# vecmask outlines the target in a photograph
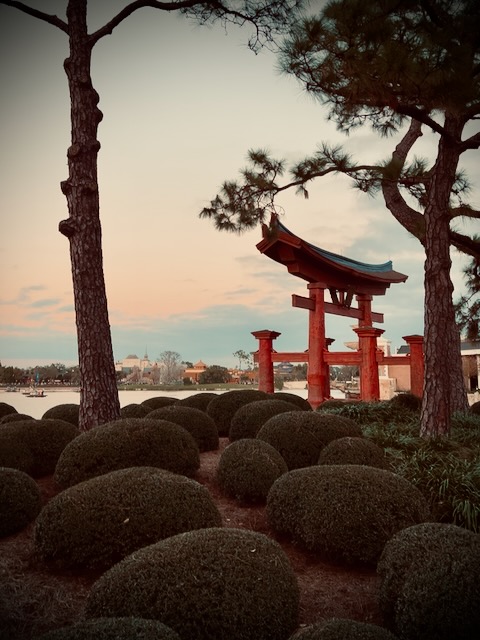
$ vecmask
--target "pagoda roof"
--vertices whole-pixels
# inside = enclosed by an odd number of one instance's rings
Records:
[[[405,282],[408,276],[394,270],[391,260],[381,264],[370,264],[351,259],[326,250],[304,240],[293,233],[279,221],[275,213],[271,219],[269,226],[263,224],[262,229],[263,240],[256,245],[259,251],[277,262],[286,266],[289,272],[311,283],[316,282],[325,284],[327,288],[350,291],[356,294],[384,294],[386,289],[393,283]]]

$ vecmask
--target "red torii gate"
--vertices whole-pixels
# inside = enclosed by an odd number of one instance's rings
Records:
[[[391,261],[378,265],[365,264],[327,251],[313,245],[296,236],[280,223],[276,215],[272,215],[270,226],[262,225],[263,240],[256,245],[260,252],[286,266],[289,272],[308,282],[309,298],[292,294],[292,305],[309,310],[309,330],[308,349],[304,352],[277,352],[273,350],[273,341],[281,334],[275,331],[265,330],[251,332],[259,341],[259,351],[254,355],[259,365],[259,389],[273,393],[273,361],[308,362],[308,401],[314,408],[330,397],[329,364],[356,365],[360,370],[360,396],[362,400],[378,400],[380,396],[378,366],[382,364],[400,364],[398,357],[385,356],[377,347],[377,337],[383,334],[383,330],[372,327],[374,322],[383,323],[383,314],[372,312],[371,302],[374,295],[383,295],[392,283],[406,282],[407,276],[393,270]],[[342,352],[329,352],[328,348],[334,340],[325,337],[325,312],[358,319],[358,327],[353,330],[358,334],[359,346],[358,351]],[[410,347],[410,355],[402,358],[411,369],[411,391],[421,397],[423,389],[423,336],[404,336]],[[325,301],[325,292],[328,288],[332,302]],[[354,296],[359,306],[351,307]]]

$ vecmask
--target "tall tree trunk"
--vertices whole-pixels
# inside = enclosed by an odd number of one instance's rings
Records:
[[[449,435],[451,414],[455,411],[466,411],[468,407],[466,391],[463,381],[461,361],[459,332],[456,325],[453,304],[453,286],[450,275],[451,266],[449,233],[450,225],[450,214],[449,207],[451,190],[454,182],[459,156],[455,141],[460,139],[462,125],[455,117],[446,115],[445,126],[451,137],[441,137],[434,176],[428,188],[428,204],[425,210],[425,330],[425,378],[421,420],[421,436],[426,437]]]
[[[86,19],[87,0],[69,0],[67,11],[69,30],[70,54],[64,64],[69,86],[71,105],[71,145],[68,151],[69,178],[61,185],[68,202],[69,218],[59,223],[59,229],[69,240],[77,330],[79,365],[81,380],[80,415],[80,429],[85,430],[120,417],[120,409],[115,372],[103,268],[97,168],[97,158],[100,145],[97,139],[97,131],[102,115],[97,106],[99,97],[92,85],[90,72],[91,46],[88,40]]]

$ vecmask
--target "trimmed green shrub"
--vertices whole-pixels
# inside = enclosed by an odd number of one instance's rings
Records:
[[[121,618],[99,618],[83,621],[68,627],[57,629],[38,636],[35,640],[181,640],[180,636],[170,628],[158,621],[131,617]]]
[[[148,406],[141,404],[135,403],[131,403],[121,408],[120,412],[121,418],[142,418],[146,417],[151,410]]]
[[[43,419],[37,420],[30,419],[21,421],[15,421],[1,426],[0,433],[0,466],[12,467],[25,472],[34,477],[40,477],[53,474],[57,462],[63,450],[78,434],[77,428],[71,423],[58,419]]]
[[[378,468],[356,465],[323,465],[290,471],[279,478],[272,486],[267,498],[267,515],[269,523],[275,532],[286,535],[305,548],[339,563],[372,565],[377,562],[386,542],[399,530],[429,519],[429,511],[425,498],[412,484],[393,473]]]
[[[310,404],[307,400],[296,394],[288,392],[282,391],[278,391],[271,394],[267,394],[272,398],[276,400],[280,400],[288,402],[294,404],[297,410],[300,409],[308,411],[312,411],[312,408]]]
[[[49,501],[37,518],[34,535],[35,548],[40,558],[62,568],[106,568],[117,562],[137,549],[184,531],[208,527],[221,527],[221,516],[207,489],[192,479],[160,469],[151,467],[132,467],[105,474],[75,485],[58,494]]]
[[[421,572],[408,574],[397,602],[395,621],[395,629],[398,636],[403,640],[467,640],[480,637],[480,589],[479,585],[480,567],[480,544],[466,555],[455,554],[454,558],[443,559],[439,556],[426,558],[421,567]]]
[[[321,438],[309,430],[305,423],[305,417],[314,418],[315,414],[301,411],[294,411],[275,415],[266,421],[258,432],[256,438],[267,443],[276,449],[285,461],[289,470],[305,467],[317,464],[320,452],[325,444]]]
[[[53,474],[58,460],[65,447],[77,437],[78,433],[78,429],[73,423],[60,419],[42,419],[38,420],[28,420],[23,423],[15,423],[25,425],[24,430],[28,442],[33,454],[34,463],[30,473],[35,477],[40,477]]]
[[[348,436],[361,437],[361,429],[356,423],[343,417],[315,412],[297,411],[292,411],[275,415],[264,423],[258,432],[256,437],[267,442],[277,449],[285,460],[289,470],[318,464],[319,454],[326,444],[337,438]]]
[[[214,399],[218,394],[211,392],[200,392],[191,395],[186,398],[181,399],[176,403],[182,406],[186,406],[198,409],[206,412],[208,405],[212,399]]]
[[[299,409],[293,404],[286,401],[273,398],[273,394],[271,399],[264,399],[251,402],[240,407],[235,413],[232,418],[229,433],[229,438],[231,442],[244,438],[255,438],[259,430],[268,419],[275,415],[289,411],[295,411]]]
[[[222,453],[217,469],[216,479],[223,492],[241,502],[265,502],[269,491],[274,481],[288,470],[284,460],[277,450],[267,443],[257,439],[244,438],[233,443],[226,447]]]
[[[219,448],[219,440],[218,431],[214,420],[203,411],[192,407],[184,406],[180,406],[178,402],[171,405],[156,409],[147,414],[149,419],[161,419],[169,421],[179,425],[186,429],[193,437],[197,443],[200,452],[215,450]]]
[[[58,461],[55,471],[55,480],[61,488],[65,488],[93,477],[119,469],[137,466],[154,466],[188,476],[193,476],[200,466],[199,449],[194,439],[182,426],[162,420],[158,420],[127,418],[95,427],[81,434],[65,448]]]
[[[34,460],[33,453],[26,437],[23,436],[23,429],[26,421],[15,421],[2,425],[0,429],[0,467],[9,467],[30,474],[34,464]],[[20,430],[17,425],[21,425]]]
[[[18,413],[10,413],[12,414],[7,414],[0,418],[0,425],[16,421],[29,420],[33,419],[32,416],[26,414]]]
[[[0,537],[8,536],[21,530],[31,522],[39,514],[41,507],[41,497],[40,490],[37,484],[30,476],[23,472],[12,468],[0,467]]]
[[[387,542],[377,565],[377,571],[381,577],[379,603],[385,623],[401,637],[409,638],[474,638],[480,630],[480,591],[477,583],[480,572],[480,536],[455,525],[436,523],[423,523],[406,528],[396,534]]]
[[[401,393],[394,396],[390,399],[390,403],[395,406],[401,407],[410,411],[418,412],[421,408],[422,402],[421,398],[409,392]]]
[[[55,406],[49,409],[43,414],[42,419],[60,419],[71,423],[78,427],[79,423],[79,411],[80,407],[79,404],[70,403],[66,403]]]
[[[179,399],[175,398],[166,396],[158,396],[150,398],[143,401],[141,404],[152,410],[173,404],[177,403]]]
[[[365,465],[375,467],[382,469],[389,469],[389,465],[383,449],[372,442],[364,438],[354,437],[346,437],[336,439],[327,444],[320,453],[318,464],[350,464]]]
[[[224,437],[228,436],[233,416],[240,407],[251,402],[268,398],[268,394],[258,390],[248,389],[242,390],[232,390],[218,395],[210,401],[207,407],[207,414],[212,417],[216,424],[219,436]]]
[[[374,624],[360,622],[348,619],[333,618],[328,620],[308,626],[296,632],[289,640],[396,640],[396,636],[392,634],[389,630]]]
[[[17,413],[17,411],[13,406],[9,404],[4,402],[0,402],[0,418],[6,415],[14,413]]]
[[[305,423],[308,429],[313,433],[320,436],[325,445],[334,440],[343,437],[362,437],[362,431],[360,426],[354,420],[344,416],[325,413],[313,412],[311,420],[310,417]]]
[[[480,401],[477,401],[470,406],[470,413],[476,415],[480,415]]]
[[[285,640],[297,626],[299,601],[299,591],[296,578],[286,555],[278,543],[265,535],[243,529],[225,528],[212,528],[193,531],[177,535],[135,552],[111,568],[92,587],[85,608],[86,617],[131,615],[159,620],[176,631],[182,638],[190,640],[208,640],[224,638],[231,640]]]

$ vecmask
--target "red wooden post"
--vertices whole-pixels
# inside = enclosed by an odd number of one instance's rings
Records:
[[[323,395],[325,400],[331,398],[330,375],[330,368],[329,364],[326,360],[326,355],[330,346],[336,339],[330,338],[325,338],[325,350],[323,359],[324,373],[324,380],[325,386]]]
[[[260,330],[251,333],[253,336],[258,339],[259,343],[258,361],[259,371],[259,390],[269,393],[274,393],[274,388],[273,362],[272,358],[273,340],[277,338],[281,333],[269,330]]]
[[[424,371],[423,336],[419,335],[411,335],[402,337],[408,344],[410,348],[410,381],[411,393],[419,397],[423,397]]]
[[[373,296],[365,294],[360,294],[356,296],[358,303],[358,307],[361,313],[361,316],[359,320],[359,327],[373,327],[373,322],[371,304]]]
[[[324,350],[326,349],[325,330],[325,317],[324,300],[325,284],[321,283],[311,283],[307,285],[310,292],[310,298],[314,304],[312,309],[309,310],[309,330],[308,353],[309,354],[307,379],[308,387],[308,401],[314,410],[326,399],[325,394],[328,383],[328,375],[326,375],[328,368],[324,361]]]
[[[377,346],[376,342],[377,338],[385,332],[383,330],[370,327],[363,326],[354,329],[359,338],[359,349],[361,357],[360,372],[360,396],[363,401],[379,400],[380,396],[380,390],[377,359]]]

